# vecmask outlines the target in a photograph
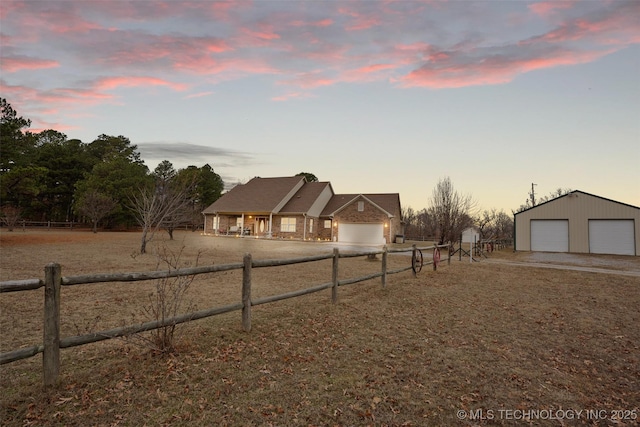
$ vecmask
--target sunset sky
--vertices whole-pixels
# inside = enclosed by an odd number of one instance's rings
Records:
[[[0,93],[23,117],[32,119],[31,131],[54,129],[88,143],[101,134],[127,136],[138,148],[151,171],[165,158],[177,168],[210,164],[229,186],[256,176],[270,177],[312,172],[322,181],[330,181],[336,193],[399,193],[403,207],[425,208],[437,180],[448,176],[459,193],[472,195],[479,209],[504,209],[508,214],[526,201],[533,182],[540,197],[562,188],[576,189],[640,207],[640,1],[605,0],[601,1],[281,1],[225,2],[203,1],[1,1],[0,6],[1,59]]]

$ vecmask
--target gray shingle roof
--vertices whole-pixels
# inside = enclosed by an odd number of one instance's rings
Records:
[[[261,178],[256,177],[244,184],[235,186],[202,212],[206,214],[224,213],[228,214],[253,213],[271,213],[302,214],[308,212],[326,187],[332,185],[328,182],[316,182],[306,183],[301,175],[293,177]],[[322,211],[321,216],[331,216],[359,197],[365,197],[390,215],[395,216],[400,208],[399,193],[386,193],[384,194],[334,194]]]
[[[236,186],[226,193],[215,202],[203,211],[203,213],[223,213],[256,212],[266,213],[273,212],[285,199],[304,179],[301,175],[293,177],[263,178],[256,177],[244,184]]]
[[[280,213],[307,213],[313,204],[318,198],[324,189],[330,184],[327,182],[311,182],[305,184],[289,201],[280,211]]]

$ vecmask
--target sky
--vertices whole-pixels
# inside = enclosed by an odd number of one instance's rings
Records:
[[[448,177],[459,194],[471,196],[478,211],[494,209],[510,212],[526,202],[533,183],[537,198],[561,189],[579,190],[640,207],[640,1],[609,0],[503,1],[293,1],[21,1],[1,0],[0,5],[0,93],[21,116],[32,120],[31,132],[54,129],[88,144],[102,134],[129,137],[151,171],[164,159],[179,168],[209,164],[229,186],[259,177],[291,176],[304,171],[332,184],[335,193],[400,193],[402,208],[426,209],[437,182]]]

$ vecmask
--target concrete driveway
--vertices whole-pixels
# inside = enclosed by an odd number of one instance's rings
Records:
[[[612,274],[636,277],[640,277],[640,257],[627,256],[600,255],[557,253],[532,252],[518,254],[517,259],[513,259],[492,258],[491,256],[482,259],[482,262],[541,268],[547,268],[580,271],[608,274]]]

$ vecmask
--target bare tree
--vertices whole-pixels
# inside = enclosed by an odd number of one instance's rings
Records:
[[[429,215],[433,217],[437,226],[438,240],[441,245],[447,242],[453,242],[457,241],[463,230],[472,225],[471,211],[475,204],[470,195],[462,195],[455,190],[449,176],[439,181],[433,191],[429,206]]]
[[[168,232],[170,240],[174,239],[173,233],[176,228],[180,226],[192,223],[194,218],[191,205],[193,204],[189,202],[184,204],[166,217],[161,226]]]
[[[151,336],[148,341],[156,351],[163,353],[169,353],[173,351],[175,342],[176,323],[168,320],[176,317],[185,308],[187,312],[195,309],[195,305],[187,301],[186,295],[195,277],[192,275],[158,279],[156,283],[155,292],[149,295],[149,304],[143,307],[144,314],[155,321],[160,321],[163,326],[158,329],[151,331]],[[176,254],[165,248],[159,248],[157,270],[163,265],[171,271],[178,271],[181,267],[181,259],[184,247]],[[194,266],[187,263],[183,267],[197,267],[201,253],[199,252],[196,257]]]
[[[480,232],[481,239],[485,239],[491,237],[492,232],[492,228],[494,224],[497,214],[496,208],[489,210],[485,210],[477,217],[473,219]]]
[[[9,231],[13,231],[14,228],[19,219],[20,219],[21,211],[18,207],[10,205],[2,206],[2,220],[7,226]]]
[[[142,322],[152,321],[160,323],[160,327],[151,331],[147,334],[134,333],[126,336],[134,343],[140,344],[162,354],[173,353],[178,335],[178,325],[175,318],[180,315],[184,316],[196,310],[197,306],[193,300],[193,296],[189,297],[189,289],[195,278],[195,275],[182,275],[175,277],[161,277],[156,280],[155,288],[148,296],[148,303],[141,308]],[[156,271],[178,272],[184,268],[197,267],[203,251],[198,251],[194,261],[192,256],[187,261],[183,261],[185,246],[181,247],[178,252],[174,252],[162,242],[154,253],[157,259]],[[132,312],[133,323],[138,323],[138,316]]]
[[[77,204],[77,209],[79,213],[88,217],[92,223],[92,229],[93,233],[97,233],[97,226],[100,221],[114,210],[118,206],[118,202],[113,198],[96,190],[91,190],[84,194],[84,195]]]
[[[479,228],[483,239],[508,239],[512,237],[513,231],[513,219],[502,210],[498,211],[494,208],[489,211],[485,210],[482,214],[475,219],[475,225]]]
[[[141,245],[140,254],[146,253],[146,246],[148,242],[152,240],[156,232],[172,218],[179,217],[185,209],[191,203],[187,196],[190,191],[190,185],[180,185],[174,182],[166,182],[161,186],[146,186],[139,189],[130,199],[130,207],[142,229]]]
[[[514,227],[514,223],[513,218],[501,210],[501,211],[497,213],[494,224],[494,229],[495,237],[499,239],[510,239],[513,237]]]

